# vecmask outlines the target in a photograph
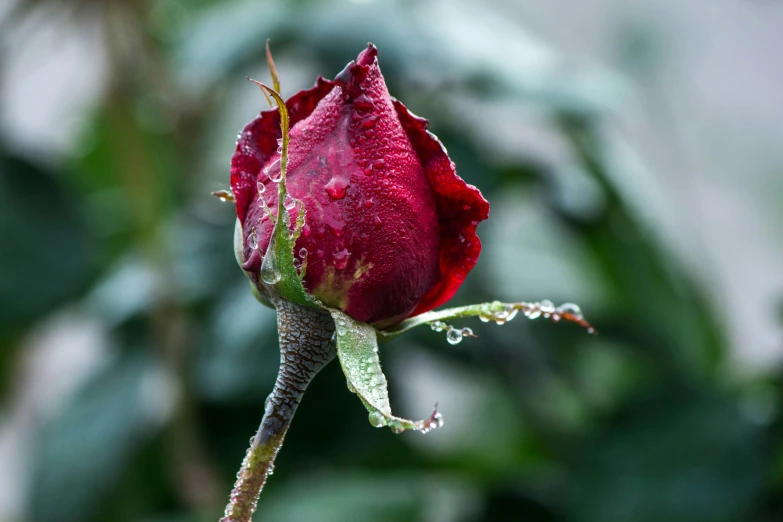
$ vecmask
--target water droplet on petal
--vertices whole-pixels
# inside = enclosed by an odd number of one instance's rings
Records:
[[[380,228],[382,224],[382,221],[378,215],[375,215],[374,218],[374,224],[376,228]]]
[[[374,103],[371,98],[369,98],[366,94],[362,94],[354,99],[353,104],[356,109],[363,111],[368,111],[374,109]]]
[[[308,252],[306,248],[302,247],[299,251],[298,253],[300,258],[306,258]]]
[[[338,238],[343,236],[344,232],[344,224],[338,223],[336,224],[332,223],[327,225],[332,233]]]
[[[378,117],[374,115],[367,117],[362,123],[361,126],[364,129],[372,129],[375,125],[376,121]]]
[[[334,253],[333,258],[334,256],[334,265],[336,269],[341,270],[346,268],[350,257],[350,253],[347,249],[343,248],[343,249],[339,251]]]
[[[263,193],[264,193],[266,189],[264,183],[260,180],[258,180],[256,184],[257,186],[257,190],[260,198]]]
[[[369,209],[370,208],[374,205],[374,201],[370,198],[366,198],[363,203],[364,207]]]
[[[255,229],[252,229],[250,235],[248,239],[249,245],[252,250],[257,250],[259,246],[257,234]]]
[[[325,188],[330,197],[337,200],[344,198],[346,194],[346,190],[350,185],[350,181],[348,177],[344,176],[339,176],[335,175],[327,184]]]

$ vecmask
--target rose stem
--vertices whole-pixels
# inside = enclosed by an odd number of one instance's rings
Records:
[[[335,357],[335,350],[332,338],[334,331],[334,322],[328,313],[281,300],[276,303],[278,318],[278,326],[281,361],[279,372],[272,392],[267,400],[265,413],[260,426],[243,461],[223,517],[219,522],[250,522],[262,489],[273,467],[274,460],[283,443],[283,440],[298,405],[308,384],[321,368]]]

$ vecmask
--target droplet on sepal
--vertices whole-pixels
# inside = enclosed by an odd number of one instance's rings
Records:
[[[386,417],[381,413],[377,411],[369,413],[368,419],[371,425],[377,428],[384,427],[387,423]]]
[[[277,284],[282,279],[282,275],[277,265],[277,262],[273,255],[264,256],[260,272],[261,278],[263,282],[269,285]]]
[[[220,191],[215,191],[211,193],[214,196],[218,197],[221,202],[234,202],[235,200],[233,192],[226,190],[218,190]]]
[[[449,344],[455,345],[460,343],[463,339],[463,335],[461,331],[456,329],[452,329],[447,332],[446,337]]]
[[[296,205],[296,201],[290,194],[286,194],[284,202],[284,208],[287,210],[293,210]]]
[[[276,183],[280,182],[282,178],[282,174],[280,166],[280,158],[276,159],[269,165],[263,169],[264,174],[272,181]]]
[[[432,330],[436,332],[440,332],[446,329],[447,325],[444,323],[440,321],[435,321],[430,325]]]

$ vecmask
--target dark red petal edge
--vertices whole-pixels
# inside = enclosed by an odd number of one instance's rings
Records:
[[[245,126],[238,138],[235,151],[231,160],[230,186],[234,194],[238,218],[243,226],[248,208],[257,190],[256,181],[260,170],[276,152],[278,147],[277,141],[281,136],[279,111],[275,108],[263,111],[253,120]],[[313,88],[300,91],[286,101],[291,127],[311,114],[319,103],[336,85],[333,81],[319,77]]]
[[[439,265],[441,277],[437,283],[425,296],[411,315],[414,316],[436,308],[450,299],[460,286],[469,272],[475,265],[481,250],[481,243],[475,232],[477,224],[489,216],[489,204],[477,188],[464,182],[456,173],[456,168],[439,139],[427,130],[428,121],[411,113],[402,103],[393,98],[393,103],[401,123],[420,159],[427,175],[436,200],[440,232],[440,246]]]

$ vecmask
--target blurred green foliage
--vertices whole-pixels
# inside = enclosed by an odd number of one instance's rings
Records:
[[[441,335],[422,329],[384,346],[381,352],[398,412],[417,418],[439,399],[447,424],[427,437],[372,429],[334,364],[323,372],[304,397],[255,520],[293,521],[688,522],[774,521],[782,518],[780,375],[755,380],[734,374],[727,359],[727,337],[702,281],[670,243],[644,193],[649,175],[606,124],[628,92],[622,82],[606,72],[572,67],[487,9],[445,2],[208,1],[72,2],[66,15],[105,25],[110,74],[105,94],[85,118],[86,151],[49,163],[0,146],[0,374],[8,405],[30,331],[65,309],[101,325],[105,355],[55,413],[44,417],[34,431],[23,519],[32,522],[216,521],[276,375],[278,359],[273,312],[256,303],[232,255],[233,210],[207,195],[228,185],[228,165],[236,132],[265,104],[243,77],[263,75],[263,41],[272,38],[286,94],[309,86],[317,73],[332,77],[372,39],[392,93],[425,117],[450,151],[462,177],[480,188],[493,206],[491,218],[478,229],[486,250],[453,305],[497,299],[577,301],[601,334],[592,338],[576,327],[518,320],[503,326],[470,324],[479,337],[451,348]],[[517,128],[536,125],[557,141],[562,152],[556,159],[525,150],[501,154],[500,119],[516,119]],[[19,20],[56,2],[20,2],[11,19]],[[288,69],[306,70],[312,79],[298,86],[286,80]]]

